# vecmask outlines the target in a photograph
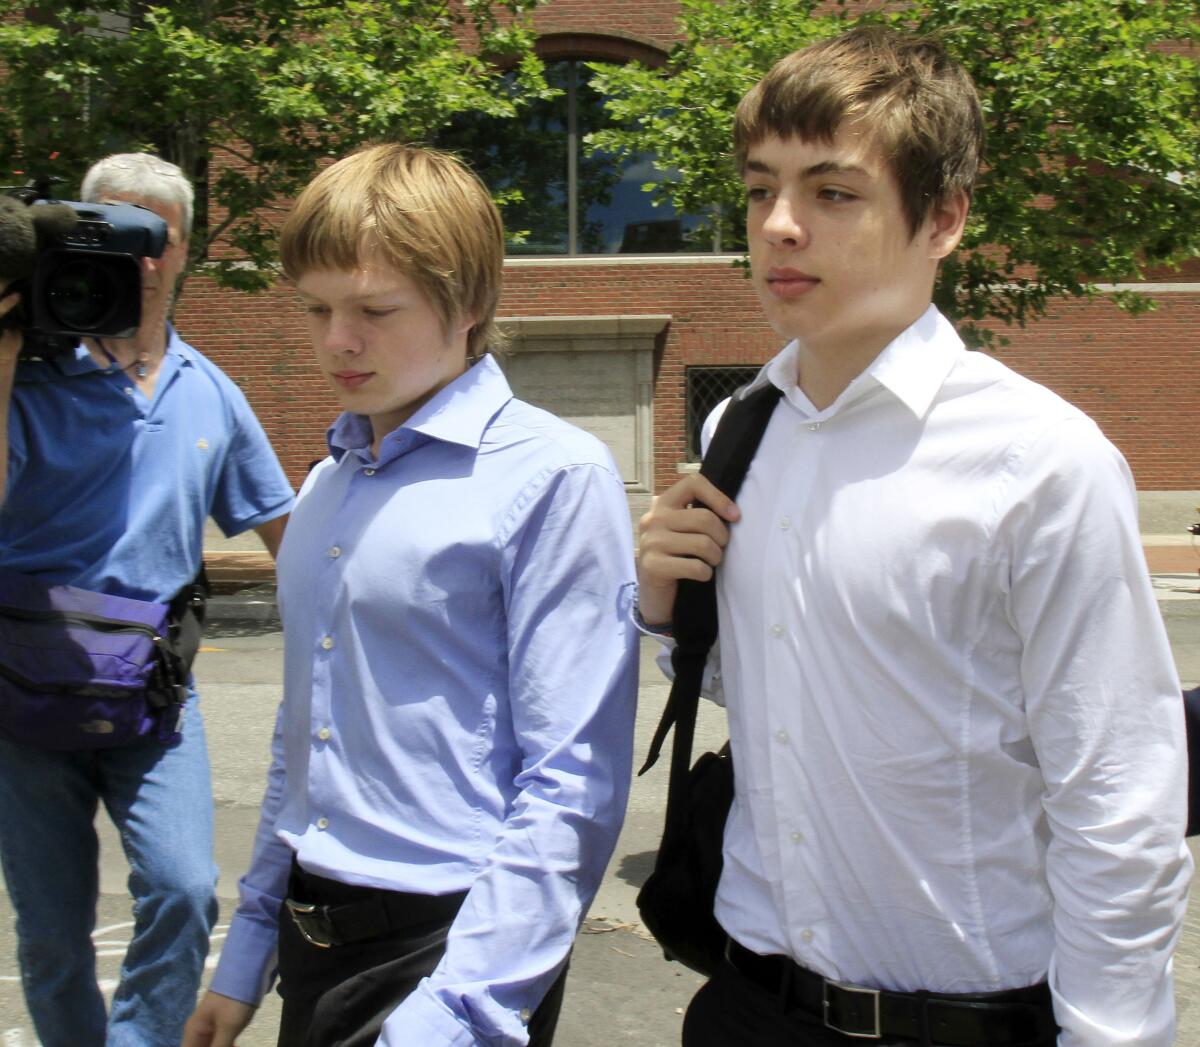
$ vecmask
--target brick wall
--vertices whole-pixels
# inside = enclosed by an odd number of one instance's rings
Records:
[[[534,27],[540,33],[563,32],[624,36],[655,45],[666,51],[677,38],[676,24],[679,6],[676,0],[554,0],[534,14]]]
[[[1013,344],[997,353],[1000,359],[1021,373],[1048,386],[1092,416],[1128,459],[1139,488],[1146,490],[1192,490],[1200,488],[1200,291],[1154,294],[1158,309],[1134,319],[1103,299],[1090,303],[1072,300],[1055,306],[1048,317],[1022,332],[1009,333]]]
[[[1105,300],[1057,304],[1049,317],[1024,331],[1007,332],[1013,343],[998,354],[1011,367],[1049,386],[1091,414],[1125,454],[1142,489],[1200,489],[1200,311],[1200,284],[1188,292],[1160,294],[1158,311],[1134,320]],[[655,482],[659,489],[673,482],[685,453],[684,370],[690,364],[761,363],[777,349],[779,340],[762,320],[748,280],[725,260],[688,262],[513,264],[507,268],[501,316],[666,313],[673,317],[655,354]],[[294,483],[302,479],[309,461],[324,454],[323,432],[338,406],[313,369],[300,314],[288,290],[251,297],[218,289],[201,275],[188,283],[177,314],[180,330],[239,382],[259,414]],[[667,50],[675,38],[676,0],[555,0],[536,15],[536,25],[543,34],[571,34],[570,48],[589,33],[609,36],[609,51],[619,51],[622,39],[644,45],[627,51],[640,56],[646,45]],[[1161,280],[1200,280],[1200,263],[1177,273],[1154,274]]]
[[[1158,310],[1133,319],[1107,301],[1061,303],[1047,318],[1025,329],[1005,332],[1013,341],[997,354],[1006,364],[1051,388],[1090,414],[1124,453],[1142,490],[1200,489],[1200,291],[1157,294]],[[690,364],[762,363],[778,348],[779,339],[761,319],[754,294],[742,271],[717,260],[690,264],[626,264],[510,266],[500,312],[503,316],[666,313],[673,316],[655,355],[655,483],[659,489],[673,482],[684,456],[684,368]],[[310,461],[324,454],[323,432],[338,406],[313,368],[300,313],[287,289],[253,297],[219,289],[200,276],[189,281],[177,315],[181,331],[239,382],[262,420],[294,482],[301,480]]]
[[[182,336],[221,367],[242,388],[264,426],[294,486],[304,479],[309,462],[326,454],[324,430],[340,409],[322,377],[316,372],[302,314],[290,288],[257,295],[248,295],[218,288],[204,276],[193,276],[187,283],[176,310],[176,323]]]

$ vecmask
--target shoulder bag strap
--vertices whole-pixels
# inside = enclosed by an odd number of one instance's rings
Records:
[[[657,760],[671,726],[675,728],[672,752],[664,839],[670,835],[678,817],[672,815],[682,810],[682,797],[690,764],[696,716],[706,659],[717,634],[717,616],[715,578],[705,582],[680,580],[673,608],[672,630],[677,644],[671,656],[675,675],[668,701],[650,746],[648,757],[639,774],[645,773]],[[770,382],[746,395],[735,394],[719,423],[699,471],[730,498],[736,498],[781,392]]]
[[[199,650],[206,613],[206,603],[212,591],[203,561],[197,575],[179,591],[170,603],[170,645],[172,657],[176,660],[172,670],[178,678],[175,682],[185,684],[193,662]]]

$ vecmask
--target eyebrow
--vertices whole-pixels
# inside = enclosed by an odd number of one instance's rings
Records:
[[[805,168],[800,173],[800,178],[805,179],[833,174],[846,174],[864,176],[869,176],[869,172],[860,165],[852,164],[842,164],[832,160],[818,163]],[[761,160],[746,160],[745,171],[764,174],[774,177],[779,177],[779,171]]]
[[[346,301],[353,302],[360,302],[379,298],[394,293],[398,293],[391,290],[380,290],[363,294],[347,296]],[[305,291],[293,285],[293,289],[298,296],[307,300],[318,301],[322,302],[326,300],[319,295]]]

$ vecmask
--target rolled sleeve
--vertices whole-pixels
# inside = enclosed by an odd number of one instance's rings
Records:
[[[474,1047],[479,1041],[471,1027],[466,1024],[431,991],[426,980],[410,996],[399,1011],[393,1013],[385,1023],[376,1047],[411,1047],[416,1044],[444,1047]],[[488,1040],[483,1042],[509,1042]]]

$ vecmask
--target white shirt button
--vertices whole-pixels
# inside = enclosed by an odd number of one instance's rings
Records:
[[[330,558],[335,559],[341,556],[341,551],[340,547],[335,545],[329,550],[328,554]]]
[[[781,519],[780,524],[780,528],[785,531],[790,529],[791,525],[790,517],[786,516]]]
[[[331,737],[332,731],[327,727],[323,727],[317,732],[317,736],[320,740],[325,741]]]
[[[820,422],[808,424],[808,430],[812,432],[817,432],[820,428]]]
[[[812,941],[814,937],[814,932],[810,929],[804,929],[799,937],[806,943],[808,943]]]
[[[320,640],[320,645],[323,649],[328,650],[332,649],[334,645],[334,639],[330,636],[325,636]]]
[[[328,818],[324,817],[319,817],[316,822],[316,827],[320,830],[324,830],[328,828],[329,822]]]
[[[376,469],[368,467],[363,470],[366,476],[372,476],[376,474]]]
[[[523,1024],[528,1024],[531,1019],[532,1014],[529,1008],[522,1008],[519,1013],[519,1018]]]
[[[132,396],[135,391],[133,387],[125,387],[124,391],[127,395]]]
[[[712,677],[713,681],[720,681],[722,678],[722,674],[720,670],[714,670]]]
[[[782,636],[784,631],[782,625],[777,623],[771,625],[770,629],[771,635],[777,638]]]
[[[794,843],[799,843],[803,842],[804,838],[804,834],[799,831],[793,831],[791,834],[791,838]]]
[[[776,732],[776,739],[781,743],[787,743],[789,740],[789,735],[787,731],[781,729]]]

